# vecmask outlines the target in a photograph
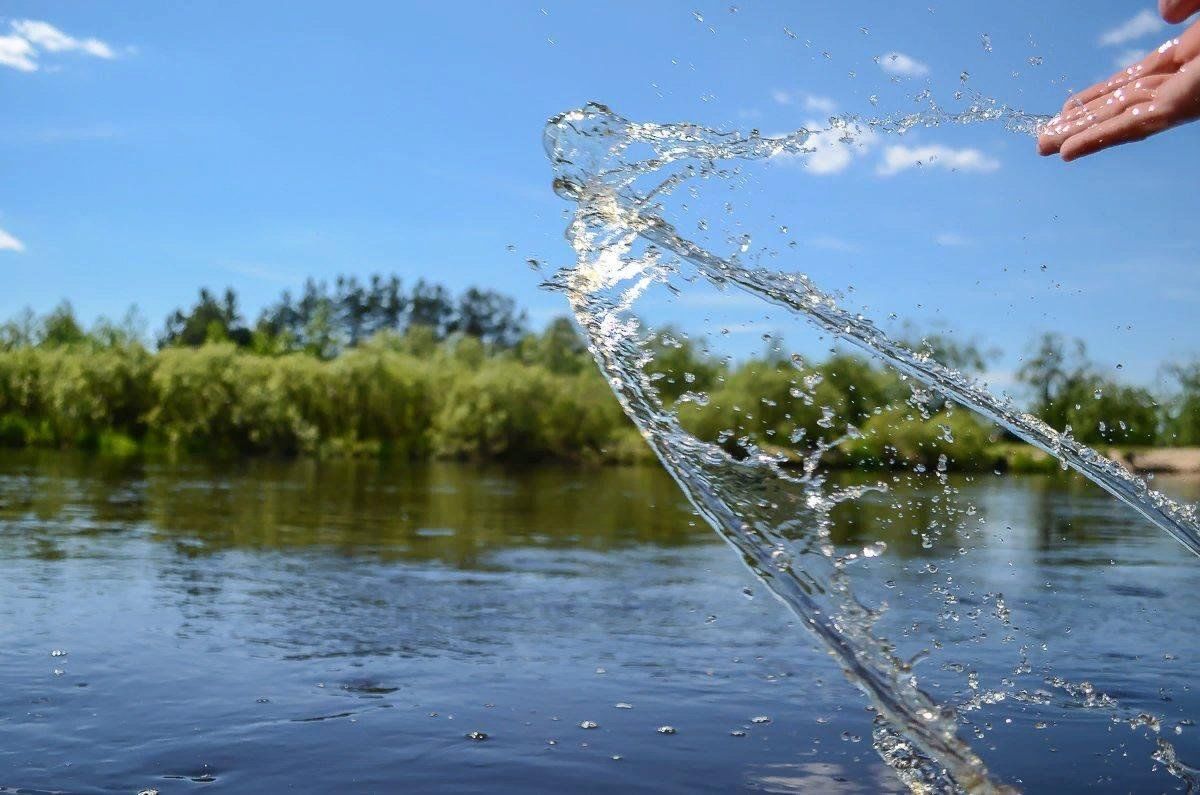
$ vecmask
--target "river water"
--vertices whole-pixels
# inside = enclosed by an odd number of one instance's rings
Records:
[[[120,464],[56,453],[0,456],[0,786],[18,792],[167,792],[654,791],[888,792],[902,787],[871,747],[872,716],[833,662],[688,507],[672,479],[656,468],[540,469],[517,473],[452,465],[405,467],[368,463]],[[863,601],[889,603],[874,629],[894,642],[938,701],[960,705],[961,731],[995,777],[1028,792],[1175,791],[1183,785],[1152,758],[1158,738],[1169,738],[1183,761],[1200,758],[1191,672],[1200,660],[1200,609],[1189,597],[1200,574],[1174,541],[1077,476],[1001,477],[952,475],[953,497],[933,475],[834,508],[832,539],[845,552],[883,539]],[[948,498],[973,506],[987,530],[925,548],[913,532]],[[969,612],[994,610],[1001,592],[1009,623],[981,635]],[[1155,485],[1180,500],[1200,498],[1200,481],[1157,478]],[[1004,701],[961,707],[1006,678]],[[956,556],[952,605],[937,569]],[[1055,676],[1114,699],[1072,697]],[[897,518],[897,499],[913,508]]]

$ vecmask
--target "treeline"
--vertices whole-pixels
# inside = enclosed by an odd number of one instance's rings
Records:
[[[253,326],[247,324],[239,311],[237,296],[231,288],[219,297],[204,288],[192,308],[171,312],[158,339],[159,348],[182,346],[197,347],[207,342],[227,342],[265,354],[305,352],[328,360],[382,332],[402,332],[419,327],[439,342],[455,334],[472,337],[494,347],[511,348],[526,332],[526,317],[511,298],[489,290],[470,288],[456,298],[443,286],[420,280],[407,292],[397,277],[375,274],[364,283],[352,276],[338,276],[333,285],[309,279],[297,297],[285,291],[278,301],[264,309]]]
[[[235,293],[202,291],[193,305],[170,313],[152,345],[136,314],[84,328],[66,303],[40,317],[28,312],[0,326],[0,445],[98,448],[116,453],[156,449],[243,455],[386,455],[416,459],[447,457],[486,460],[628,460],[647,456],[645,445],[625,418],[570,322],[561,318],[535,333],[510,297],[474,288],[455,296],[443,287],[423,281],[406,290],[395,277],[374,276],[365,282],[341,277],[330,286],[311,281],[295,296],[285,293],[252,323],[243,318]],[[731,365],[680,333],[663,332],[650,341],[653,356],[646,366],[667,403],[677,403],[685,426],[736,453],[751,443],[793,451],[840,439],[827,458],[846,465],[880,467],[919,463],[934,467],[943,455],[959,469],[1013,464],[1013,447],[997,430],[931,396],[914,394],[911,383],[866,359],[840,354],[810,365],[769,354]],[[1049,334],[1037,342],[1018,376],[1033,398],[1032,411],[1083,441],[1103,445],[1200,445],[1200,363],[1168,368],[1169,391],[1162,396],[1115,381],[1088,360],[1083,346]],[[914,337],[910,344],[955,367],[982,372],[992,354],[943,337]]]
[[[989,469],[994,467],[1053,468],[1052,462],[964,408],[957,408],[935,394],[925,393],[892,371],[855,355],[833,355],[821,363],[800,365],[780,356],[756,358],[729,369],[688,363],[697,356],[688,342],[661,359],[676,364],[651,364],[663,371],[662,388],[680,396],[683,423],[702,438],[721,440],[731,452],[751,444],[790,452],[841,440],[824,456],[827,462],[865,468],[920,464],[933,469],[943,455],[958,469]],[[1049,333],[1037,340],[1016,378],[1032,398],[1029,410],[1060,430],[1067,428],[1076,439],[1101,448],[1200,445],[1200,362],[1165,368],[1166,394],[1160,398],[1145,388],[1126,385],[1106,375],[1087,356],[1084,344]],[[955,368],[980,376],[993,353],[933,335],[909,341],[909,346]],[[691,391],[704,395],[697,403],[687,402]],[[691,373],[690,379],[678,379],[680,372]]]

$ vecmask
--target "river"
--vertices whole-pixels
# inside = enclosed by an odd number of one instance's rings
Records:
[[[543,468],[517,472],[450,464],[411,466],[358,462],[122,462],[47,452],[0,454],[0,792],[158,792],[645,791],[888,792],[902,788],[871,747],[871,715],[838,668],[689,508],[673,482],[657,468]],[[1200,759],[1195,720],[1200,708],[1190,673],[1200,661],[1200,606],[1191,599],[1200,568],[1174,541],[1076,476],[989,476],[951,476],[954,498],[938,483],[896,486],[913,510],[896,515],[897,492],[837,507],[834,538],[848,552],[883,539],[887,550],[865,562],[861,599],[890,605],[875,627],[905,656],[930,652],[913,667],[923,687],[941,701],[962,704],[978,691],[970,681],[1011,682],[1005,700],[962,712],[963,732],[997,778],[1028,792],[1173,791],[1182,785],[1151,758],[1158,736],[1170,739],[1184,761]],[[951,531],[929,550],[914,533],[947,498],[974,506],[985,528],[959,540]],[[963,616],[1002,591],[1012,624],[981,635]],[[1088,682],[1118,704],[1084,707],[1048,679]],[[1155,486],[1184,501],[1200,499],[1200,480],[1157,478]],[[952,603],[945,602],[938,566],[954,556]],[[1158,732],[1123,721],[1140,713],[1156,716]]]

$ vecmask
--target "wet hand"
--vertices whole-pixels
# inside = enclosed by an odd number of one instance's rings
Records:
[[[1041,155],[1061,154],[1064,160],[1069,161],[1121,144],[1141,140],[1175,126],[1200,119],[1200,22],[1196,22],[1178,38],[1170,40],[1136,64],[1069,98],[1059,115],[1050,120],[1039,136],[1038,150]],[[1167,21],[1179,21],[1200,8],[1200,0],[1164,0],[1159,5]]]

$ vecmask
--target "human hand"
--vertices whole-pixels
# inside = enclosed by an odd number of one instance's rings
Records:
[[[1059,115],[1050,120],[1039,136],[1038,150],[1041,155],[1061,154],[1064,160],[1069,161],[1121,144],[1140,140],[1175,126],[1200,119],[1200,22],[1196,22],[1177,39],[1170,40],[1136,64],[1069,98]],[[1168,22],[1179,22],[1200,8],[1200,0],[1160,0],[1160,11]]]

